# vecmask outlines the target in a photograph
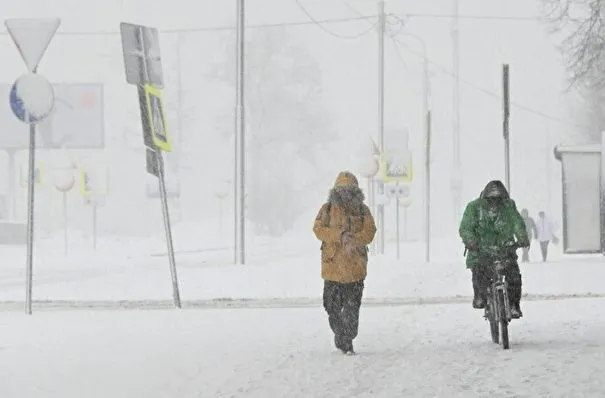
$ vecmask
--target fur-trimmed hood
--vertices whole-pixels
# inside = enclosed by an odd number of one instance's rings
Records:
[[[331,205],[336,205],[343,209],[348,215],[360,215],[363,210],[363,204],[365,197],[362,191],[359,187],[358,181],[354,174],[347,171],[343,171],[338,174],[334,186],[330,191],[328,201]]]

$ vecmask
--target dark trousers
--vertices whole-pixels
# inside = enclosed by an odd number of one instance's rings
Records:
[[[364,280],[352,283],[341,283],[330,281],[325,281],[323,295],[323,305],[328,315],[329,324],[335,336],[335,341],[338,348],[351,349],[352,340],[358,335],[359,315],[364,286]]]
[[[529,262],[529,248],[527,247],[523,248],[522,249],[522,262]]]
[[[546,241],[542,242],[541,240],[540,245],[540,247],[543,261],[545,262],[547,260],[548,250],[549,241]]]
[[[509,301],[512,306],[519,306],[522,293],[522,277],[518,263],[516,261],[512,261],[504,271],[504,274],[507,282]],[[474,291],[476,296],[481,297],[485,300],[487,300],[487,289],[491,283],[491,279],[494,275],[493,267],[477,265],[472,270],[472,278]]]

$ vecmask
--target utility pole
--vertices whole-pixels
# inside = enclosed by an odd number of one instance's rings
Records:
[[[244,0],[237,0],[236,55],[236,93],[235,116],[235,158],[234,187],[235,229],[234,227],[235,239],[234,250],[235,264],[242,265],[245,263],[245,127],[244,88],[245,84],[244,63],[245,27],[245,17]]]
[[[426,244],[425,249],[425,262],[430,262],[431,218],[431,141],[431,123],[430,90],[430,80],[427,53],[425,45],[423,65],[424,87],[424,98],[425,138],[425,200],[425,240]]]
[[[384,140],[384,72],[385,68],[384,63],[385,58],[384,53],[385,20],[386,18],[384,0],[379,0],[378,5],[378,16],[379,20],[378,25],[378,144],[381,156],[385,151]],[[385,228],[384,205],[380,203],[377,207],[378,250],[379,254],[384,254],[385,238]],[[384,183],[378,180],[378,192],[380,196],[384,195]]]
[[[503,64],[503,72],[502,76],[503,82],[503,135],[504,141],[505,163],[505,182],[509,195],[511,192],[510,169],[510,144],[509,127],[510,107],[509,84],[509,64]]]
[[[460,218],[461,207],[462,177],[460,150],[460,104],[459,91],[460,87],[459,64],[459,0],[453,0],[452,38],[453,50],[453,71],[454,75],[453,94],[453,150],[453,164],[452,189],[454,204],[454,210],[455,222],[457,223]]]

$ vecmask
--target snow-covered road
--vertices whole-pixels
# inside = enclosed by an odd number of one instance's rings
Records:
[[[141,311],[39,311],[32,316],[14,312],[0,312],[0,396],[4,398],[111,398],[318,397],[587,397],[605,396],[605,299],[571,299],[567,300],[526,302],[524,306],[525,318],[511,325],[511,350],[505,351],[490,341],[487,324],[469,304],[458,304],[362,308],[361,332],[356,345],[359,356],[345,357],[333,350],[325,316],[321,308],[169,310]]]

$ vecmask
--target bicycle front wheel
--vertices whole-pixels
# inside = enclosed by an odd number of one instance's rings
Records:
[[[496,315],[496,307],[493,298],[489,298],[487,304],[487,316],[489,323],[492,342],[499,345],[499,327]]]
[[[508,322],[506,314],[505,299],[504,292],[500,290],[497,296],[498,301],[499,319],[499,329],[501,336],[501,344],[504,349],[509,349],[509,341],[508,326]]]

